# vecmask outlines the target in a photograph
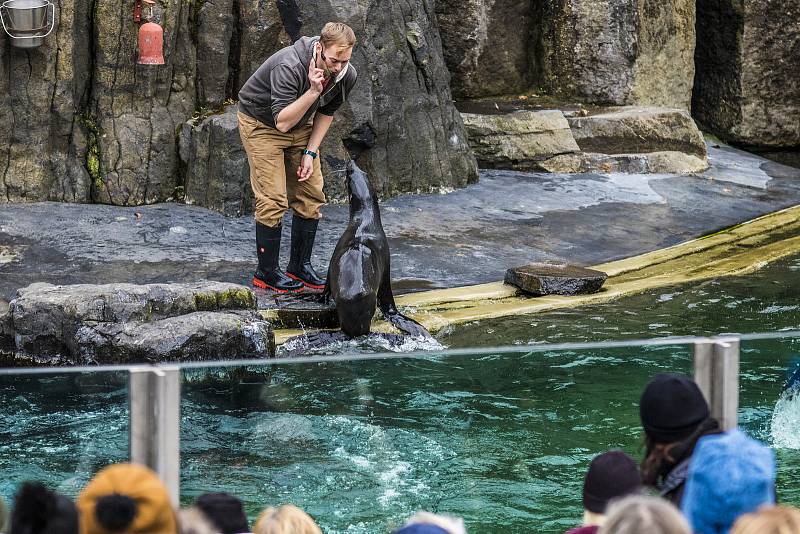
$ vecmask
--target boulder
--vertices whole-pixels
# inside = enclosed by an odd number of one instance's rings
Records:
[[[516,286],[526,293],[536,296],[553,295],[573,295],[593,293],[599,291],[607,278],[607,274],[603,272],[567,264],[536,263],[506,270],[505,283]]]
[[[534,3],[526,0],[437,0],[435,5],[446,65],[451,75],[451,89],[456,100],[525,92],[533,85],[535,59],[532,54],[531,40],[536,33],[538,20],[534,20],[532,7]]]
[[[90,323],[80,326],[75,333],[72,346],[70,363],[82,365],[95,364],[163,363],[168,362],[267,358],[275,356],[275,338],[271,325],[260,317],[256,311],[244,312],[197,312],[150,322],[124,323]]]
[[[629,107],[611,109],[597,114],[584,117],[576,116],[567,118],[574,138],[582,151],[610,154],[641,153],[667,151],[675,151],[706,158],[707,154],[704,139],[688,112],[676,109]]]
[[[540,162],[556,155],[575,153],[580,150],[570,130],[569,124],[562,113],[556,109],[545,111],[521,111],[505,114],[483,115],[462,113],[470,144],[481,167],[523,170],[543,170]]]
[[[239,136],[236,105],[226,106],[222,113],[210,116],[200,121],[191,121],[184,124],[181,129],[180,140],[180,156],[185,168],[184,187],[185,202],[209,208],[229,216],[239,216],[252,213],[254,209],[254,198],[250,184],[248,160]]]
[[[800,40],[800,7],[796,0],[753,0],[746,2],[735,0],[697,0],[698,35],[695,58],[697,71],[692,104],[693,114],[704,129],[729,142],[758,147],[800,147],[800,52],[797,47]]]
[[[38,358],[75,358],[74,337],[79,328],[87,323],[146,323],[201,311],[255,309],[256,304],[255,297],[250,289],[240,285],[218,282],[202,282],[191,284],[153,284],[145,285],[123,284],[54,286],[50,284],[38,283],[18,290],[16,298],[10,302],[10,320],[14,333],[16,351],[23,355],[34,355]]]

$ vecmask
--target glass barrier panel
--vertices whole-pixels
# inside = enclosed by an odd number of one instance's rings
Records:
[[[643,387],[655,373],[669,371],[692,373],[692,346],[673,345],[546,350],[532,347],[529,352],[486,352],[343,361],[273,362],[247,366],[183,370],[182,392],[181,459],[181,500],[187,505],[204,492],[226,491],[243,499],[252,522],[263,507],[292,502],[309,512],[326,532],[372,533],[387,532],[419,509],[463,516],[470,531],[488,532],[503,524],[503,533],[562,532],[581,523],[583,476],[593,456],[619,446],[639,461],[644,449],[637,404]]]
[[[123,371],[67,372],[53,368],[52,372],[28,374],[0,374],[0,471],[4,475],[0,479],[0,494],[10,505],[18,487],[25,481],[40,481],[50,488],[74,499],[92,477],[102,466],[128,460],[128,373]]]
[[[740,374],[739,427],[746,433],[772,447],[775,452],[778,465],[777,482],[777,496],[779,502],[800,507],[800,370],[800,337],[786,337],[769,339],[746,339],[741,341]]]

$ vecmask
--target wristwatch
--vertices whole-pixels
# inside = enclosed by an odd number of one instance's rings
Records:
[[[312,157],[312,159],[315,159],[317,157],[317,153],[307,149],[303,149],[302,151],[302,155],[308,155]]]

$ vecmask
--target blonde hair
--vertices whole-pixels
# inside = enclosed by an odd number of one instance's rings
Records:
[[[787,506],[763,506],[755,512],[742,515],[736,520],[729,534],[800,534],[800,510]]]
[[[276,507],[278,508],[269,507],[262,511],[257,520],[253,530],[254,534],[322,534],[322,531],[310,516],[298,507],[289,504]]]
[[[464,525],[463,519],[451,516],[435,514],[423,511],[417,513],[407,520],[404,526],[408,526],[416,524],[427,524],[437,526],[445,530],[450,534],[466,534],[466,529]]]
[[[686,520],[674,505],[661,498],[648,496],[631,496],[610,503],[607,511],[605,523],[598,529],[598,534],[637,534],[643,532],[650,534],[691,534],[691,530]]]
[[[212,524],[205,514],[198,507],[192,506],[187,508],[181,509],[177,512],[178,534],[216,534],[217,530]]]
[[[343,23],[337,22],[328,22],[323,28],[320,35],[320,43],[326,48],[332,45],[336,44],[343,48],[352,48],[356,42],[356,38],[354,32],[351,27]]]

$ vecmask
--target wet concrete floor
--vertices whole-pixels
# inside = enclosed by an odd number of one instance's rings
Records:
[[[397,197],[380,204],[383,224],[390,241],[394,287],[397,293],[458,286],[501,280],[507,268],[534,261],[564,260],[581,265],[597,264],[665,247],[727,227],[782,208],[800,204],[800,169],[788,167],[727,147],[708,147],[712,168],[698,176],[599,174],[562,175],[483,170],[478,184],[448,193]],[[178,204],[163,204],[130,208],[99,205],[36,203],[0,205],[0,298],[12,299],[16,289],[38,281],[60,284],[128,282],[132,283],[185,282],[207,279],[249,284],[255,261],[253,217],[229,218],[202,208]],[[336,242],[347,223],[348,205],[326,205],[313,262],[323,273]],[[284,229],[283,263],[288,259],[289,216]]]

